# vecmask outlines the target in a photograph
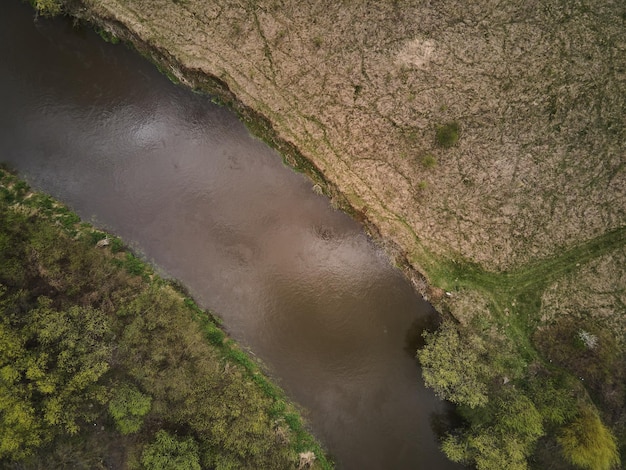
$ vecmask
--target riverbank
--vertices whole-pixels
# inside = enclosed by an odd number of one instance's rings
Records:
[[[624,360],[624,170],[622,152],[624,140],[624,18],[618,5],[552,5],[544,9],[522,8],[511,2],[497,7],[444,4],[429,6],[398,2],[359,5],[314,3],[306,6],[277,2],[243,4],[157,1],[110,1],[68,2],[73,14],[97,23],[103,32],[130,41],[174,79],[209,92],[237,111],[255,132],[283,152],[289,163],[302,166],[338,203],[369,224],[399,263],[424,275],[414,275],[414,284],[444,313],[453,314],[460,355],[471,382],[449,363],[426,363],[426,380],[443,396],[462,405],[477,402],[485,413],[466,415],[475,428],[485,427],[485,418],[501,440],[515,432],[502,429],[497,403],[513,390],[521,391],[543,415],[540,430],[521,440],[525,460],[541,435],[548,433],[546,449],[576,423],[576,416],[566,416],[557,424],[544,419],[550,408],[527,386],[531,377],[558,376],[550,364],[558,363],[571,376],[586,380],[560,387],[577,398],[581,410],[596,406],[614,432],[624,437],[623,378],[606,381]],[[597,348],[579,342],[582,332],[603,339]],[[459,393],[462,382],[475,384],[470,397]],[[477,344],[482,352],[476,359],[476,370],[467,367]],[[459,458],[476,461],[476,448]],[[460,431],[454,438],[468,439],[468,434]],[[436,337],[428,347],[437,350]]]
[[[201,310],[181,287],[161,279],[150,267],[131,254],[119,239],[81,222],[78,216],[48,196],[30,191],[26,184],[0,168],[0,301],[2,338],[0,400],[0,461],[10,468],[163,468],[163,461],[176,462],[179,468],[333,468],[319,445],[306,430],[297,409],[287,400],[283,391],[269,381],[255,361],[222,331],[217,320],[208,312]]]

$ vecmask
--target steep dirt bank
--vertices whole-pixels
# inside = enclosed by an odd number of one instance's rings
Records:
[[[413,266],[441,288],[463,291],[467,286],[438,266],[444,261],[477,263],[486,270],[520,270],[624,226],[626,206],[626,177],[624,151],[626,140],[626,9],[617,2],[540,2],[521,7],[514,2],[482,3],[470,7],[456,2],[309,2],[305,5],[287,1],[217,2],[157,0],[85,0],[67,2],[73,14],[99,24],[102,29],[128,40],[161,65],[165,72],[192,86],[208,89],[230,104],[294,164],[306,167],[315,180],[326,179],[331,196],[344,196],[356,212],[403,252]],[[449,148],[437,142],[437,128],[447,122],[458,122],[460,139]],[[440,307],[460,310],[456,301]],[[616,279],[611,272],[605,280],[610,284]]]
[[[623,225],[625,218],[626,183],[623,154],[626,98],[626,37],[623,5],[609,2],[541,2],[520,7],[517,2],[482,3],[471,6],[456,2],[314,2],[266,1],[244,2],[184,0],[85,0],[86,14],[112,24],[123,23],[137,40],[163,51],[186,69],[218,77],[242,103],[269,119],[279,138],[294,145],[336,185],[356,209],[367,214],[386,238],[396,241],[419,260],[422,247],[438,255],[461,256],[491,269],[511,268]],[[460,140],[448,149],[436,144],[436,127],[452,120],[460,125]]]

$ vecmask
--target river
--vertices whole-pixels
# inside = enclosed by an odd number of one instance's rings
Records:
[[[252,136],[230,111],[212,104],[209,98],[172,84],[127,46],[107,44],[92,32],[64,20],[35,19],[32,9],[16,0],[3,1],[0,23],[0,160],[17,170],[31,185],[65,202],[85,219],[114,232],[162,272],[183,282],[201,305],[218,313],[230,334],[261,359],[270,374],[305,411],[305,417],[341,469],[458,469],[438,451],[433,426],[449,408],[424,387],[414,353],[422,330],[436,323],[436,312],[414,292],[402,273],[391,265],[385,253],[369,240],[359,225],[343,213],[333,209],[328,199],[313,192],[310,180],[284,166],[280,155]]]

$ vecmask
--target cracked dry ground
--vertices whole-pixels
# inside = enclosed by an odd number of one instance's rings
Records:
[[[511,270],[624,226],[626,207],[625,145],[626,141],[626,6],[620,1],[452,1],[313,1],[305,3],[287,0],[233,1],[223,0],[83,0],[97,16],[125,24],[138,39],[167,52],[184,67],[220,78],[244,104],[268,117],[279,137],[295,145],[380,231],[383,238],[396,242],[420,269],[420,252],[462,258],[493,270]],[[460,141],[451,148],[438,147],[435,136],[437,125],[454,121],[460,125]]]

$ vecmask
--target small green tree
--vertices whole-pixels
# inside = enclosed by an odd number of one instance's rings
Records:
[[[484,356],[488,353],[483,340],[475,336],[468,337],[461,334],[455,325],[450,322],[445,322],[435,333],[425,333],[426,345],[416,354],[422,366],[422,372],[426,385],[434,390],[437,395],[458,405],[463,405],[473,408],[485,405],[488,401],[486,384],[494,374]]]
[[[524,470],[528,468],[527,459],[533,452],[536,442],[544,433],[541,415],[528,397],[514,388],[507,388],[495,399],[490,402],[484,410],[466,410],[471,412],[464,416],[471,424],[468,429],[456,435],[449,435],[442,444],[442,449],[451,461],[474,464],[478,470]]]
[[[603,424],[595,411],[586,406],[579,410],[578,416],[568,425],[564,429],[562,433],[557,439],[564,455],[571,463],[583,469],[590,470],[610,470],[619,466],[620,459],[615,438],[607,427]]]
[[[171,435],[163,430],[156,432],[155,441],[146,446],[142,454],[141,461],[144,467],[148,470],[201,470],[198,446],[196,441],[192,437],[180,438]]]
[[[121,433],[125,435],[136,432],[141,428],[144,418],[150,411],[152,401],[151,397],[143,394],[135,387],[129,384],[123,384],[114,392],[114,396],[109,404],[109,412],[115,421],[116,426]]]
[[[25,301],[19,292],[11,295],[0,284],[0,458],[19,460],[59,433],[75,434],[79,429],[79,422],[95,418],[94,404],[106,402],[106,388],[99,379],[108,371],[110,351],[108,323],[100,311],[89,307],[72,306],[65,309],[56,309],[49,298],[40,297],[35,308],[19,312],[16,306]]]

